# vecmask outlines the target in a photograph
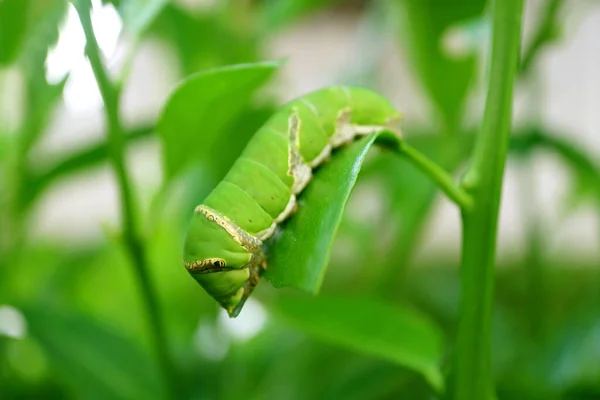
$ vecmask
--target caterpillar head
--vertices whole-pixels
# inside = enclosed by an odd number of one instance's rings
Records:
[[[237,237],[234,230],[226,228],[236,227],[226,218],[204,206],[199,206],[195,212],[186,238],[184,250],[184,265],[193,278],[227,311],[230,317],[236,317],[259,280],[262,261],[261,250],[245,243],[244,238]]]

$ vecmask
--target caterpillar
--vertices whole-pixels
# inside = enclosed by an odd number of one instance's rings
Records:
[[[293,215],[297,207],[296,198],[310,182],[313,170],[328,160],[334,149],[350,143],[358,136],[389,130],[400,135],[397,123],[402,116],[387,99],[369,89],[351,86],[331,86],[307,94],[288,103],[268,119],[250,140],[240,156],[223,179],[194,211],[184,244],[184,265],[193,278],[225,309],[232,318],[237,316],[259,280],[263,270],[267,268],[267,260],[263,250],[263,243],[272,236],[278,225]]]

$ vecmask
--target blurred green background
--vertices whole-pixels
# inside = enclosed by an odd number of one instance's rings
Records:
[[[181,266],[182,243],[190,212],[222,177],[256,129],[285,101],[328,84],[361,84],[387,95],[405,115],[403,130],[407,141],[458,176],[466,163],[482,113],[489,32],[488,5],[482,0],[93,0],[92,17],[95,33],[113,79],[122,86],[121,113],[127,135],[127,169],[133,180],[138,219],[156,292],[179,399],[431,399],[444,397],[429,385],[424,369],[377,353],[402,353],[419,334],[407,332],[394,343],[384,340],[388,333],[423,324],[436,368],[447,375],[458,317],[460,242],[459,213],[424,176],[394,155],[373,149],[363,168],[338,233],[322,291],[316,298],[297,297],[292,289],[275,289],[263,281],[239,318],[230,321]],[[85,38],[73,6],[62,0],[0,0],[0,399],[160,399],[173,397],[156,356],[137,279],[122,242],[117,189],[109,164],[102,101],[84,52]],[[492,364],[498,399],[600,399],[600,166],[597,161],[600,153],[600,3],[593,1],[529,0],[526,5],[522,63],[516,90],[515,128],[508,161],[500,224]],[[198,135],[191,139],[155,129],[169,96],[182,79],[210,68],[280,59],[282,64],[227,98],[206,86],[190,88],[169,131],[176,132],[197,115]],[[352,316],[376,327],[372,342],[383,341],[378,352],[343,342],[356,333],[323,326],[318,314],[339,301],[345,299],[327,318],[352,325]]]

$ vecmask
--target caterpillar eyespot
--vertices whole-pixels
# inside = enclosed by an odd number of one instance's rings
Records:
[[[225,177],[196,209],[189,227],[184,248],[184,264],[196,281],[233,317],[238,315],[247,299],[258,282],[267,262],[263,249],[263,241],[275,234],[277,225],[293,215],[297,207],[301,206],[296,198],[310,182],[313,169],[330,159],[333,149],[346,145],[359,136],[387,130],[400,134],[396,124],[402,116],[387,99],[372,91],[361,87],[332,86],[308,94],[287,104],[270,118],[255,134]],[[210,262],[210,268],[203,267]]]

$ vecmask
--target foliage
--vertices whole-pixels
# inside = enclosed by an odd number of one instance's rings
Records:
[[[87,19],[90,5],[96,12],[100,1],[74,0],[87,34],[87,54],[103,97],[106,134],[78,148],[70,146],[46,159],[45,149],[58,115],[67,115],[62,100],[71,76],[52,82],[46,75],[46,60],[72,5],[63,0],[0,0],[0,180],[0,398],[111,398],[412,399],[489,397],[492,385],[497,399],[588,399],[600,397],[598,358],[600,275],[597,259],[549,258],[551,230],[534,214],[523,244],[526,256],[494,262],[494,247],[503,162],[530,168],[538,153],[551,153],[570,173],[571,192],[562,212],[566,216],[585,203],[597,214],[600,204],[600,168],[593,155],[557,128],[529,118],[528,125],[510,124],[513,74],[520,89],[530,90],[542,51],[552,51],[562,27],[562,13],[578,4],[550,0],[531,15],[533,35],[525,41],[520,69],[516,63],[520,1],[335,1],[289,0],[218,1],[202,9],[187,8],[177,1],[106,0],[122,17],[126,67],[117,74],[94,42],[100,30]],[[372,135],[338,151],[318,172],[301,198],[301,208],[269,246],[270,268],[240,318],[228,321],[181,266],[181,246],[190,214],[228,169],[257,129],[281,103],[287,62],[271,62],[270,44],[321,13],[330,18],[349,14],[378,19],[377,38],[390,41],[410,66],[412,78],[431,108],[426,125],[404,124],[402,144]],[[37,223],[54,189],[93,177],[107,165],[119,190],[121,225],[105,224],[102,236],[74,242],[36,232]],[[128,64],[148,43],[166,46],[181,80],[151,121],[126,122],[123,105],[127,87],[137,70]],[[426,260],[416,259],[435,207],[445,193],[466,222],[463,268],[442,249],[434,249]],[[162,174],[153,190],[141,190],[130,155],[146,148],[149,142],[159,145],[150,158]],[[27,324],[23,337],[6,336],[4,304],[17,308]],[[491,97],[485,115],[469,106],[485,92]],[[380,76],[383,59],[365,64],[364,75]],[[457,33],[465,41],[458,54],[445,45]],[[491,71],[489,84],[480,88],[480,76],[478,70]],[[490,60],[485,59],[485,43],[497,40]],[[466,169],[470,171],[460,187],[453,182]],[[477,115],[476,134],[466,115]],[[93,137],[92,125],[77,135]],[[86,215],[77,223],[90,225]],[[16,111],[18,123],[8,123]],[[481,137],[493,138],[482,147]],[[385,84],[371,88],[386,92]],[[489,361],[490,370],[478,367]]]

